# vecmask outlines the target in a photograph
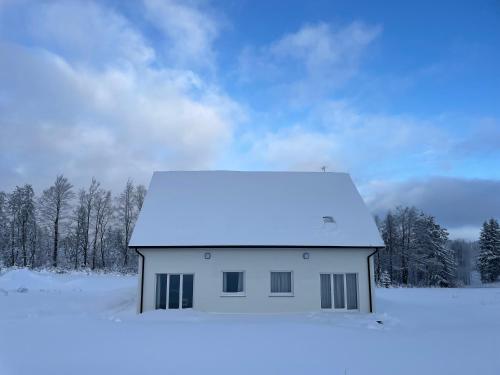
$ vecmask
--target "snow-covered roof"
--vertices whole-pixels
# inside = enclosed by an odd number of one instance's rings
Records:
[[[130,242],[129,247],[162,246],[340,246],[378,247],[384,245],[372,217],[348,174],[327,172],[248,172],[226,171],[173,171],[154,173]]]

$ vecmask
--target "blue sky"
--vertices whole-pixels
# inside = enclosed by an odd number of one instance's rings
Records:
[[[129,177],[146,184],[153,170],[184,169],[288,170],[319,171],[323,165],[330,171],[349,171],[373,211],[379,213],[398,204],[414,204],[434,214],[456,236],[474,237],[481,222],[489,216],[500,217],[500,34],[500,1],[387,2],[325,1],[145,1],[2,1],[0,7],[0,187],[6,190],[29,181],[39,190],[47,186],[59,172],[67,175],[76,186],[85,186],[93,175],[110,188],[118,190]]]

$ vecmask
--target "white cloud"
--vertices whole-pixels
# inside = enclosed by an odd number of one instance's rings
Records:
[[[361,54],[374,39],[380,34],[381,30],[380,26],[368,26],[359,22],[354,22],[345,27],[338,30],[332,30],[331,26],[326,23],[320,23],[312,25],[306,25],[294,33],[288,34],[270,45],[269,50],[272,55],[280,59],[293,58],[304,63],[309,74],[313,75],[325,73],[325,69],[333,68],[355,69],[359,58]]]
[[[291,129],[266,130],[260,134],[248,136],[255,144],[250,153],[253,158],[266,161],[270,166],[287,169],[307,169],[317,170],[324,164],[331,170],[344,170],[357,172],[359,178],[368,179],[377,176],[403,175],[409,171],[408,163],[413,164],[413,171],[421,167],[446,168],[441,158],[449,152],[451,140],[448,133],[439,129],[436,122],[404,116],[372,114],[358,111],[346,102],[332,101],[321,104],[307,120]]]
[[[259,80],[270,82],[275,85],[279,96],[284,94],[293,102],[298,103],[312,101],[330,91],[341,86],[351,79],[357,72],[362,56],[381,33],[382,28],[377,25],[369,25],[359,22],[354,22],[342,28],[334,28],[329,24],[322,22],[305,25],[295,32],[287,34],[265,46],[257,48],[250,46],[244,48],[239,58],[239,74],[241,82],[250,82],[254,83]]]
[[[152,64],[158,56],[141,34],[124,18],[112,10],[93,3],[78,3],[48,4],[50,9],[39,14],[39,19],[32,26],[39,25],[39,34],[26,43],[14,39],[10,42],[0,42],[0,145],[1,150],[0,167],[3,189],[19,183],[33,182],[40,188],[51,182],[56,174],[64,173],[78,186],[86,185],[89,178],[94,175],[109,187],[118,188],[130,175],[145,183],[154,169],[201,169],[213,167],[232,139],[233,129],[241,117],[240,107],[217,87],[207,83],[199,74],[181,67],[172,69]],[[96,41],[98,58],[86,58],[86,53],[93,56],[90,39],[100,36],[105,40]],[[72,30],[72,19],[77,29],[87,22],[89,40],[77,30]],[[49,24],[64,14],[63,28]],[[81,19],[81,14],[93,19],[90,23]]]
[[[207,10],[203,11],[195,5],[180,1],[168,0],[145,0],[145,4],[148,17],[164,34],[167,40],[166,50],[168,55],[176,62],[184,65],[188,64],[196,66],[210,66],[215,58],[212,45],[219,32],[219,27],[215,19],[212,15],[208,14]]]
[[[305,132],[302,128],[297,126],[293,128],[281,130],[275,133],[268,133],[261,137],[253,139],[253,146],[250,152],[254,158],[275,169],[288,170],[302,170],[319,171],[323,165],[333,169],[337,167],[334,155],[338,146],[334,140],[318,133]]]
[[[16,39],[30,39],[32,44],[41,46],[57,54],[74,63],[98,66],[102,64],[117,63],[125,64],[132,63],[146,63],[154,59],[155,55],[154,50],[123,16],[91,1],[74,1],[44,2],[40,1],[19,5],[23,12],[15,12],[15,17],[8,11],[15,7],[16,3],[12,3],[13,7],[6,7],[0,20],[8,26],[3,29],[3,34],[9,34]],[[10,24],[14,19],[26,26],[20,28],[14,24]]]

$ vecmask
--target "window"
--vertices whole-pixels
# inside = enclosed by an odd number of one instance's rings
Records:
[[[288,271],[282,271],[278,272],[271,272],[270,283],[270,289],[271,295],[292,295],[292,272]]]
[[[348,273],[344,274],[336,273],[334,274],[320,274],[320,284],[321,308],[326,309],[332,309],[332,298],[333,300],[333,308],[343,310],[358,310],[358,288],[357,273]]]
[[[223,293],[230,295],[244,295],[244,272],[223,272]]]

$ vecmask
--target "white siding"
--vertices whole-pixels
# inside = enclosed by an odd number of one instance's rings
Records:
[[[320,311],[320,273],[358,273],[358,288],[359,312],[369,312],[367,257],[374,249],[318,249],[296,248],[292,249],[268,248],[235,249],[229,248],[208,249],[200,248],[181,249],[139,249],[145,256],[145,265],[143,307],[144,311],[153,310],[155,306],[156,273],[187,273],[194,274],[194,309],[199,311],[218,312],[256,312],[260,313]],[[222,271],[245,271],[245,296],[234,297],[222,296]],[[270,271],[293,271],[293,296],[270,296]],[[211,252],[211,260],[204,259],[204,252]],[[307,260],[303,259],[302,254],[307,251],[311,257]]]

